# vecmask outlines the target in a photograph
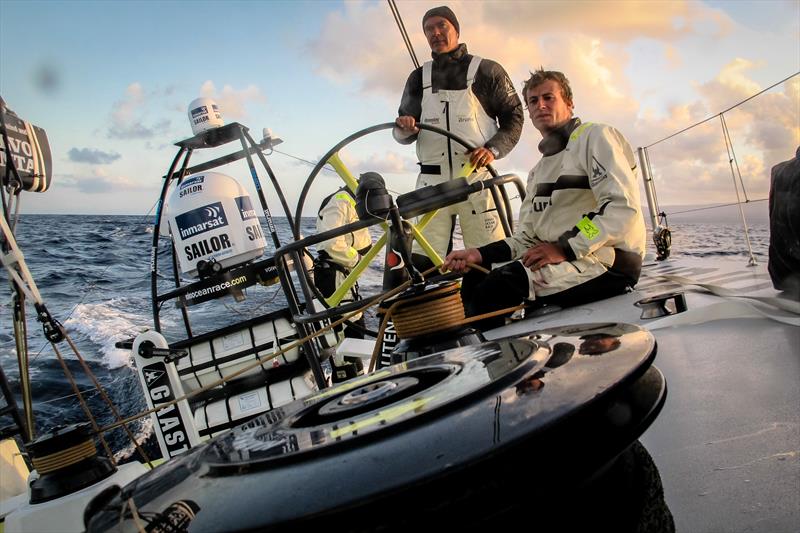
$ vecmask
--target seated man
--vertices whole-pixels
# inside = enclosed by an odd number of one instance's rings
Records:
[[[543,136],[538,148],[544,156],[530,172],[517,230],[511,237],[477,248],[454,251],[445,258],[444,268],[459,272],[469,271],[468,262],[489,267],[494,263],[504,263],[486,276],[475,271],[468,272],[463,281],[462,293],[468,317],[513,306],[528,298],[534,307],[549,305],[567,307],[624,293],[638,281],[645,250],[646,230],[640,206],[639,188],[635,176],[635,162],[632,148],[620,132],[607,125],[581,122],[573,113],[572,93],[567,79],[561,72],[538,69],[525,84],[522,92],[533,124]],[[503,325],[503,316],[480,321],[476,326],[484,330]]]

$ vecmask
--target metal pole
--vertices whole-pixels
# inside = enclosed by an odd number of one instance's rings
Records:
[[[653,179],[650,172],[649,162],[646,148],[638,147],[637,152],[641,169],[644,188],[649,210],[652,230],[654,233],[658,228],[658,217],[659,209],[655,195]]]
[[[747,222],[743,209],[739,193],[739,189],[736,180],[736,174],[734,168],[734,162],[735,158],[732,154],[733,146],[727,128],[723,114],[720,112],[720,118],[722,126],[731,172],[739,210],[743,225],[746,242],[748,248],[749,254],[748,266],[755,266],[758,264],[753,252],[751,244]]]

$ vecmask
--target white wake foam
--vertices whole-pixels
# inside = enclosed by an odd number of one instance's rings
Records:
[[[70,317],[65,323],[68,333],[77,332],[87,337],[100,347],[100,359],[110,369],[118,368],[124,366],[132,367],[133,363],[128,350],[119,349],[115,347],[115,343],[135,337],[139,332],[150,327],[150,317],[142,314],[128,312],[121,309],[122,299],[113,299],[106,302],[79,304],[73,311]],[[90,354],[84,354],[84,357],[91,358]]]

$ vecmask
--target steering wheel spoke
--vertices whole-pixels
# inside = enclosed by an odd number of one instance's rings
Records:
[[[341,159],[338,151],[333,153],[327,158],[327,162],[341,178],[350,190],[355,193],[358,183],[357,181]]]

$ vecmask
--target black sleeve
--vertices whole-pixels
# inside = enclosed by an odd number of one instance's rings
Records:
[[[418,121],[421,116],[422,82],[422,67],[419,67],[410,73],[405,85],[398,111],[398,116],[414,116]]]
[[[494,263],[498,263],[512,260],[511,249],[505,241],[501,240],[479,247],[478,250],[481,254],[483,266],[489,267]]]
[[[398,109],[398,116],[412,116],[419,122],[421,115],[422,85],[422,68],[420,67],[411,72],[406,82],[401,99],[400,105]],[[416,140],[417,135],[413,135],[399,142],[403,144],[410,144]]]
[[[519,141],[524,123],[524,113],[521,101],[508,75],[501,65],[493,61],[484,59],[481,63],[473,86],[476,96],[489,116],[497,120],[499,127],[498,132],[486,142],[485,147],[493,147],[497,149],[501,158],[507,155]]]

